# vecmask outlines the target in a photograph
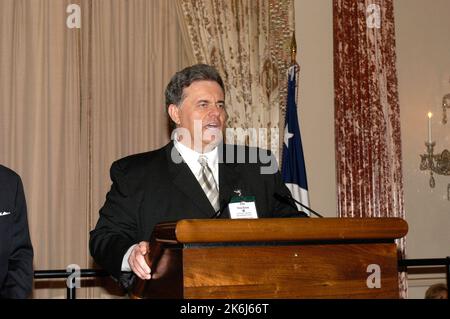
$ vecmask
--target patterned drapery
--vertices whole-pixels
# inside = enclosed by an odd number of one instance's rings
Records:
[[[334,0],[333,6],[334,14],[334,58],[335,80],[335,123],[338,212],[340,217],[399,217],[404,218],[400,128],[400,113],[397,88],[393,0]],[[406,285],[405,274],[400,274],[400,289],[402,298],[406,296]],[[404,239],[398,242],[399,253],[404,255],[405,243]]]
[[[287,71],[290,61],[290,52],[289,48],[294,26],[294,9],[292,0],[234,0],[230,1],[216,0],[178,0],[179,11],[185,24],[186,34],[193,52],[193,63],[207,63],[215,66],[223,76],[225,82],[227,111],[229,116],[227,125],[231,128],[253,129],[268,128],[267,140],[259,136],[259,141],[263,141],[261,146],[274,150],[277,157],[280,145],[279,138],[282,134],[283,125],[279,122],[285,120],[283,116],[286,100]],[[269,128],[275,128],[277,133],[271,136]],[[236,139],[237,143],[248,142]],[[277,131],[281,125],[281,132]]]

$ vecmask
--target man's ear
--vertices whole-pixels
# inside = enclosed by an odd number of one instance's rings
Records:
[[[170,104],[168,108],[168,113],[173,122],[174,122],[178,125],[180,124],[180,120],[179,109],[175,104]]]

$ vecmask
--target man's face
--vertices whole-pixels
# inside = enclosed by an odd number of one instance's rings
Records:
[[[179,131],[182,136],[180,142],[193,149],[199,152],[207,151],[211,149],[221,141],[227,115],[225,110],[224,93],[220,85],[214,81],[208,81],[202,80],[194,82],[183,90],[183,98],[180,106],[172,105],[169,106],[169,114],[173,120],[181,130]],[[183,128],[185,131],[187,134],[183,134]]]

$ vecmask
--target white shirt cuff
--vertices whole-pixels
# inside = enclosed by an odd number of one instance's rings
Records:
[[[130,266],[128,262],[129,257],[133,249],[137,244],[134,244],[128,249],[123,258],[121,267],[121,271],[127,272],[131,272],[131,270]]]

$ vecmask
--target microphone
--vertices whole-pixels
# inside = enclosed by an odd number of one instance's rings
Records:
[[[299,211],[298,208],[292,200],[286,195],[282,195],[278,193],[274,193],[273,195],[278,201],[289,204],[289,205],[295,209],[300,216],[301,217],[305,217],[309,218],[310,216],[304,212],[303,211]]]
[[[280,200],[281,199],[282,199],[286,201],[290,201],[292,204],[292,201],[298,204],[302,207],[307,209],[309,211],[315,215],[320,218],[322,218],[324,217],[320,214],[316,212],[309,207],[305,205],[298,201],[289,194],[290,195],[283,195],[278,193],[274,193],[274,197],[275,197]]]

